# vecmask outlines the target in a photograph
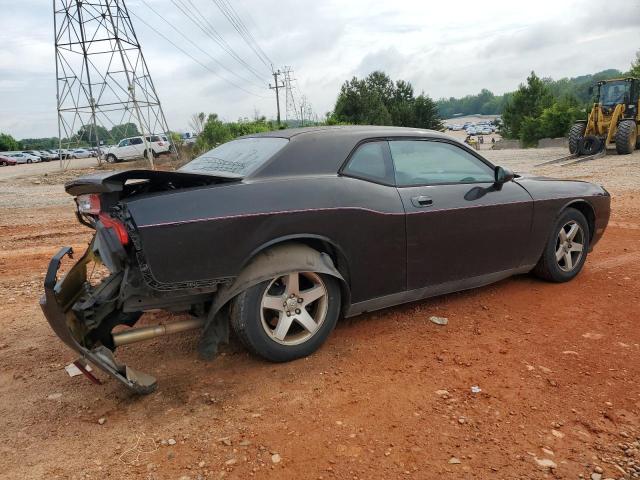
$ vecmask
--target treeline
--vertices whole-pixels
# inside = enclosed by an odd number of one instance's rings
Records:
[[[109,129],[98,125],[94,132],[92,126],[82,126],[73,138],[63,138],[62,141],[63,146],[68,145],[83,147],[95,146],[96,132],[98,140],[104,144],[114,144],[125,138],[140,135],[137,125],[133,123],[124,123],[126,124],[116,125]],[[28,150],[55,149],[59,148],[60,142],[58,137],[28,138],[17,140],[9,134],[4,133],[0,133],[0,151]]]
[[[219,119],[218,115],[214,113],[208,115],[197,138],[196,147],[198,150],[203,151],[210,149],[220,144],[241,136],[250,134],[275,130],[286,127],[286,125],[278,125],[276,121],[268,120],[264,117],[256,118],[252,120],[246,119],[241,119],[236,122],[225,122]]]
[[[451,118],[459,114],[465,115],[480,114],[493,114],[498,115],[502,114],[506,106],[511,101],[514,91],[497,96],[487,89],[482,89],[478,95],[470,95],[460,98],[451,97],[447,99],[441,99],[436,102],[440,116],[444,118]],[[540,79],[555,98],[571,97],[580,105],[585,107],[592,101],[592,97],[589,93],[589,88],[599,81],[623,76],[626,74],[616,69],[608,69],[597,73],[569,78],[564,78],[557,80],[547,77]]]

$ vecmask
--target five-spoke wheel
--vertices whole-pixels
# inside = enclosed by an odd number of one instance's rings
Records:
[[[325,319],[327,313],[328,295],[327,288],[319,275],[311,272],[292,272],[287,275],[274,279],[264,292],[261,304],[261,323],[266,333],[272,337],[275,341],[284,345],[295,345],[306,341],[318,331]]]
[[[575,220],[571,220],[561,227],[556,242],[556,260],[560,269],[566,272],[571,272],[575,266],[579,264],[583,253],[584,243],[584,230]]]
[[[271,361],[286,361],[308,355],[317,349],[324,341],[335,326],[340,310],[340,289],[337,281],[334,277],[319,273],[294,271],[279,276],[250,288],[238,295],[232,303],[230,312],[231,324],[237,335],[249,350]]]
[[[583,266],[589,249],[590,232],[586,218],[579,210],[572,208],[567,208],[559,217],[554,225],[553,234],[547,243],[539,261],[534,270],[537,275],[547,280],[558,282],[564,282],[572,279],[579,273]]]

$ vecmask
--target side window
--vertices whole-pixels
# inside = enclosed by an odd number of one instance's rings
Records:
[[[382,141],[375,141],[362,144],[355,152],[352,156],[347,165],[342,172],[347,175],[372,181],[393,184],[393,178],[392,168],[385,154],[386,142]]]
[[[142,144],[143,142],[142,138],[136,138],[138,137],[130,139],[130,143],[131,145],[135,145]]]
[[[121,140],[118,146],[120,147],[124,147],[129,145],[129,140],[127,139]]]
[[[457,146],[448,143],[436,141],[406,140],[389,141],[390,149],[395,168],[396,184],[400,186],[425,185],[453,183],[481,183],[494,181],[494,172],[489,166],[474,156]]]

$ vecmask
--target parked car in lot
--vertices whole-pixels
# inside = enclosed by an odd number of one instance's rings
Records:
[[[103,149],[103,157],[107,162],[112,163],[135,158],[147,158],[148,153],[146,149],[143,136],[138,136],[127,138],[120,141],[117,146],[109,148]],[[154,158],[162,154],[170,151],[170,143],[165,135],[151,135],[146,137],[148,147],[151,151]]]
[[[40,157],[26,153],[22,152],[11,152],[6,154],[8,156],[15,159],[16,163],[20,164],[27,163],[37,163],[41,161]]]
[[[12,166],[17,164],[16,159],[2,154],[0,154],[0,166]]]
[[[89,158],[93,156],[94,156],[92,152],[86,149],[75,149],[70,152],[69,156],[74,159],[85,158]]]
[[[40,150],[39,153],[42,161],[49,161],[58,159],[58,155],[48,150]]]
[[[72,251],[66,246],[50,261],[41,306],[52,328],[68,346],[136,392],[146,393],[156,388],[155,378],[117,362],[112,352],[119,346],[167,333],[203,327],[202,350],[211,352],[226,336],[228,324],[251,352],[278,363],[311,354],[326,340],[340,316],[350,316],[442,294],[482,286],[527,271],[552,282],[568,282],[580,272],[590,251],[602,236],[609,220],[610,196],[604,188],[587,182],[528,177],[494,165],[465,145],[439,132],[406,128],[353,126],[291,129],[246,136],[218,146],[174,172],[145,170],[103,172],[73,180],[64,187],[76,199],[78,219],[96,232],[88,249],[60,282],[55,278],[61,259]],[[133,328],[143,312],[156,309],[189,312],[192,318],[158,326]],[[98,283],[87,277],[97,261],[111,272]],[[118,324],[130,327],[113,333]]]
[[[47,161],[43,159],[43,155],[40,151],[34,150],[28,150],[21,152],[35,157],[41,158],[39,159],[42,161]]]

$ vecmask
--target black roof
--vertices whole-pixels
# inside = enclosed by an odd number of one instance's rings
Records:
[[[307,127],[278,130],[247,135],[240,138],[285,138],[289,140],[288,145],[279,152],[261,168],[248,176],[258,178],[280,176],[330,174],[335,174],[354,148],[362,141],[374,138],[407,137],[441,138],[456,142],[456,140],[439,132],[431,130],[402,127],[376,126],[324,126],[320,127]]]
[[[292,128],[249,134],[239,138],[266,137],[288,138],[301,137],[307,138],[314,137],[349,136],[356,138],[384,137],[391,136],[419,136],[443,138],[451,138],[438,131],[417,128],[386,126],[358,125],[343,125],[339,126],[317,126]]]

